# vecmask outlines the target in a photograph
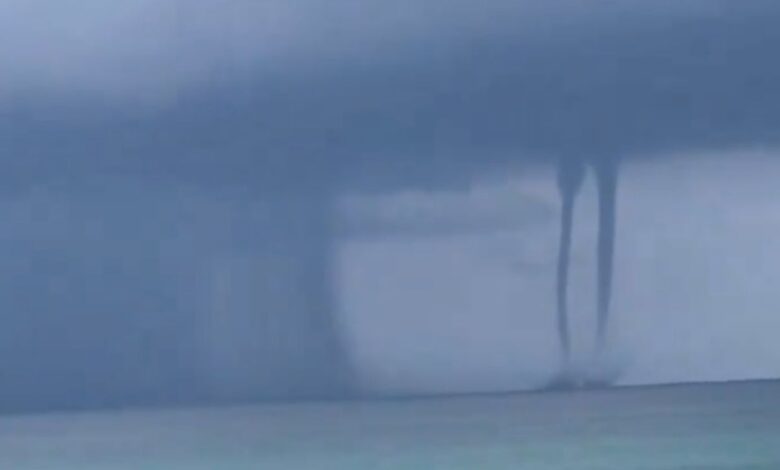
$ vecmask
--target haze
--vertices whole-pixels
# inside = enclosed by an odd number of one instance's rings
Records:
[[[0,269],[0,409],[8,411],[149,404],[518,390],[544,386],[561,366],[554,297],[561,208],[554,168],[576,159],[596,168],[604,154],[620,162],[614,281],[606,362],[621,384],[773,378],[780,375],[780,350],[771,334],[780,324],[772,281],[779,257],[777,195],[780,67],[776,61],[780,8],[768,1],[583,1],[391,2],[135,0],[112,4],[100,1],[5,0],[0,6],[0,151],[6,164],[0,183],[0,243],[5,253]],[[569,292],[573,361],[585,369],[593,359],[596,300],[597,195],[590,174],[576,209]]]

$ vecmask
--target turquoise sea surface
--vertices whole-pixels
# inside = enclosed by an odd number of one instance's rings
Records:
[[[231,470],[472,469],[687,469],[780,469],[780,382],[757,382],[663,386],[580,391],[330,403],[278,404],[195,409],[143,410],[0,417],[0,468],[18,470],[201,470]]]

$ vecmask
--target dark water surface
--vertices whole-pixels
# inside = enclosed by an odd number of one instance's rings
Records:
[[[780,382],[746,382],[615,389],[611,390],[336,403],[289,404],[159,411],[145,410],[96,413],[10,416],[0,420],[0,468],[17,470],[216,469],[606,469],[780,469]]]

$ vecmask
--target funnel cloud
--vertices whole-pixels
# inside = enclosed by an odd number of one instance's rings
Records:
[[[753,274],[769,267],[739,265],[749,243],[772,248],[771,233],[750,205],[771,200],[761,169],[771,169],[780,139],[779,7],[774,1],[636,0],[598,2],[525,0],[388,2],[137,0],[111,6],[99,1],[7,0],[0,7],[0,149],[6,163],[0,179],[0,243],[6,255],[0,273],[0,409],[9,411],[175,403],[354,397],[366,394],[442,392],[534,388],[584,374],[590,385],[774,376],[777,372],[751,352],[721,371],[696,372],[706,352],[752,350],[733,324],[733,344],[723,322],[712,339],[695,316],[712,306],[721,270],[736,278],[730,291],[735,312],[752,308],[760,318],[772,300],[739,303],[732,299],[773,299]],[[712,225],[725,245],[687,246],[698,226],[660,219],[651,225],[639,215],[686,206],[691,218]],[[649,367],[665,342],[630,325],[684,330],[669,311],[691,322],[689,352],[672,343],[663,370]],[[729,214],[720,216],[697,196],[707,190]],[[667,249],[696,259],[670,269]],[[738,197],[736,188],[766,188],[763,197]],[[742,238],[731,231],[736,220],[756,229]],[[732,169],[734,155],[750,155]],[[723,178],[730,168],[742,178]]]

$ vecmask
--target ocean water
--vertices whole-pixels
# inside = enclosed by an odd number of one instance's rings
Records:
[[[199,409],[143,410],[16,416],[0,418],[0,468],[19,470],[143,470],[211,469],[229,470],[472,469],[780,469],[780,382],[746,382],[742,383],[623,388],[606,390],[513,394],[333,403],[276,404]]]

